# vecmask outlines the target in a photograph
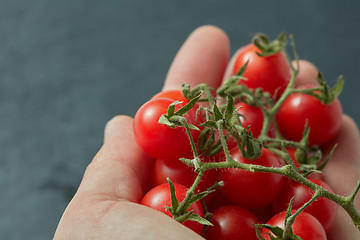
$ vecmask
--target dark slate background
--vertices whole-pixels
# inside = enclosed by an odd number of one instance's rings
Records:
[[[345,89],[340,98],[345,112],[360,122],[359,96],[357,92],[360,88],[359,72],[360,64],[360,18],[358,1],[290,1],[286,0],[270,1],[231,1],[199,0],[195,1],[125,0],[118,1],[78,0],[51,1],[47,0],[0,0],[0,7],[0,217],[0,239],[51,239],[61,215],[81,180],[84,170],[102,144],[104,126],[111,117],[118,114],[133,115],[138,107],[160,89],[168,68],[179,47],[193,29],[203,24],[213,24],[223,28],[229,34],[232,44],[232,52],[249,41],[253,32],[264,32],[273,38],[283,30],[294,34],[300,56],[314,62],[324,73],[326,79],[333,85],[339,74],[344,74],[346,79]]]

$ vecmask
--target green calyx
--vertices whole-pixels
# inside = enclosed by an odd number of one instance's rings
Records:
[[[257,53],[260,56],[265,57],[273,55],[284,50],[287,44],[287,38],[285,32],[282,32],[275,40],[271,41],[268,38],[265,34],[261,33],[257,33],[253,38],[253,43],[256,47],[260,49],[262,51]]]

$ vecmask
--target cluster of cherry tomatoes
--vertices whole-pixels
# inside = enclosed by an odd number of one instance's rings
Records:
[[[259,172],[255,173],[237,168],[211,169],[205,171],[195,192],[203,192],[217,182],[223,181],[223,186],[206,196],[203,201],[197,201],[187,210],[201,217],[212,215],[209,221],[213,224],[204,228],[204,225],[196,221],[187,220],[183,224],[207,239],[258,239],[256,232],[256,224],[266,223],[275,226],[284,227],[286,211],[291,200],[293,210],[297,209],[312,198],[313,191],[301,184],[278,174]],[[137,142],[143,151],[155,159],[151,175],[151,188],[142,199],[140,203],[160,211],[172,217],[171,213],[168,209],[173,203],[167,177],[171,180],[174,186],[177,200],[181,202],[197,176],[193,168],[184,164],[179,158],[193,158],[193,152],[186,129],[182,127],[170,127],[158,122],[161,116],[168,113],[170,106],[174,107],[171,111],[176,111],[190,102],[181,91],[174,90],[159,93],[141,107],[137,112],[134,119],[134,134]],[[310,94],[294,93],[284,100],[275,117],[278,132],[286,139],[293,141],[302,141],[305,123],[310,129],[308,146],[322,146],[329,143],[336,135],[340,127],[342,111],[338,98],[326,105]],[[247,79],[239,82],[250,89],[262,88],[264,92],[268,92],[272,97],[281,96],[288,84],[291,77],[291,71],[288,61],[281,51],[265,57],[257,54],[260,50],[253,44],[244,47],[238,56],[234,66],[234,75],[247,63],[243,77]],[[303,239],[326,239],[326,233],[333,227],[336,217],[337,204],[328,199],[319,198],[303,211],[296,219],[292,226],[293,233]],[[285,165],[284,160],[266,148],[262,148],[260,157],[252,160],[244,158],[234,138],[229,138],[227,142],[231,157],[238,162],[276,168]],[[264,118],[263,111],[258,107],[241,102],[236,102],[235,106],[240,114],[242,126],[248,128],[256,139],[262,132]],[[198,111],[200,104],[196,103],[193,108],[184,115],[188,123],[198,128],[189,129],[195,144],[199,139],[202,128],[203,115]],[[218,162],[225,161],[224,152],[220,152],[210,157],[204,152],[200,152],[201,162]],[[322,180],[320,175],[312,174],[312,182],[330,191],[330,187]],[[288,148],[287,150],[293,161],[295,166],[299,167],[295,154],[296,149]],[[270,230],[260,228],[260,233],[264,239],[270,239]],[[276,137],[274,125],[270,125],[268,137]]]

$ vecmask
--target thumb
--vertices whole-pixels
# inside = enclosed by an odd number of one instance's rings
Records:
[[[78,192],[80,194],[96,195],[109,198],[122,199],[137,202],[141,199],[147,186],[146,185],[153,160],[141,151],[134,138],[132,129],[133,119],[127,116],[117,116],[107,123],[105,130],[104,144],[93,160],[87,168]]]

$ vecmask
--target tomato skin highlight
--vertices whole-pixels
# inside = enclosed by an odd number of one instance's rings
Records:
[[[292,204],[292,209],[297,209],[299,208],[308,201],[309,201],[314,193],[315,192],[300,183],[293,181],[289,181],[284,185],[283,189],[273,203],[272,207],[273,209],[273,213],[277,213],[286,210],[291,199],[294,197]],[[332,228],[336,221],[337,211],[338,205],[334,202],[324,197],[319,198],[304,210],[309,213],[315,217],[322,225],[327,233]],[[323,181],[319,179],[308,179],[316,184],[333,193],[333,190]]]
[[[139,108],[134,118],[133,129],[134,135],[137,142],[144,152],[154,158],[166,158],[177,159],[183,156],[188,156],[191,152],[191,146],[185,128],[181,127],[170,128],[169,126],[159,123],[158,121],[162,114],[166,114],[169,106],[174,100],[163,98],[157,98],[159,99],[154,99],[147,102]],[[197,124],[196,115],[196,109],[192,108],[185,116],[188,122],[195,125]],[[200,132],[196,130],[190,130],[195,142],[196,142]],[[175,106],[175,110],[179,109],[187,103],[181,103]]]
[[[293,233],[298,236],[303,240],[327,240],[327,237],[325,231],[322,226],[320,222],[314,217],[310,214],[306,212],[301,212],[296,218],[292,226]],[[267,224],[284,228],[284,224],[286,213],[285,211],[279,213],[270,219]],[[262,236],[267,240],[271,239],[268,234],[271,234],[271,230],[263,229]]]
[[[342,113],[342,108],[340,102],[337,98],[329,105],[322,104],[318,99],[310,95],[299,93],[294,93],[285,100],[281,106],[276,116],[276,118],[280,132],[287,138],[294,141],[299,141],[302,139],[305,123],[308,122],[308,127],[310,128],[309,141],[309,145],[322,145],[332,140],[338,133],[341,125]]]
[[[252,209],[264,207],[272,202],[276,198],[277,194],[281,191],[284,179],[284,177],[278,174],[258,172],[256,173],[236,168],[231,168],[227,169],[220,169],[218,172],[218,181],[224,181],[224,186],[219,189],[227,199],[231,202],[242,207]],[[261,156],[258,159],[250,160],[243,158],[241,152],[238,148],[234,148],[230,153],[233,159],[238,162],[243,163],[266,166],[267,167],[282,167],[282,161],[277,156],[263,147]]]
[[[259,219],[251,212],[247,209],[241,208],[235,205],[228,205],[217,209],[213,213],[213,217],[211,223],[215,226],[209,226],[207,229],[204,237],[208,240],[246,240],[258,240],[255,230],[255,224],[260,223]]]
[[[286,58],[282,52],[279,52],[273,55],[265,57],[258,56],[256,52],[262,52],[253,44],[249,44],[241,49],[239,55],[238,55],[234,64],[234,69],[233,74],[236,74],[244,65],[248,60],[248,64],[243,75],[243,77],[247,78],[247,81],[241,80],[239,83],[244,85],[251,89],[261,88],[272,96],[277,92],[277,97],[281,96],[287,85],[291,77],[291,70],[288,63]]]
[[[171,196],[169,184],[162,184],[152,188],[149,192],[148,191],[140,202],[141,205],[147,206],[163,213],[171,217],[172,217],[171,213],[165,210],[165,206],[171,206]],[[176,196],[179,202],[179,203],[185,198],[188,188],[180,184],[174,183],[175,191]],[[201,235],[203,229],[203,225],[197,222],[191,221],[184,221],[184,225],[191,229]],[[193,210],[193,213],[199,215],[203,218],[204,214],[203,209],[200,201],[196,201],[188,210],[189,211]]]

